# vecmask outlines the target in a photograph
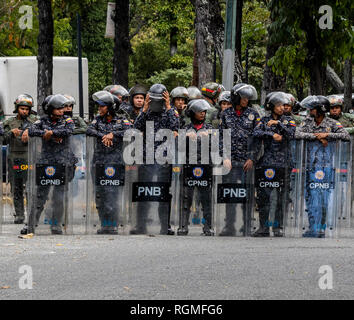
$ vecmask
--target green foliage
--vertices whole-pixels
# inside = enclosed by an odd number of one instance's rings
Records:
[[[354,40],[354,33],[351,28],[353,19],[352,15],[354,10],[354,3],[350,0],[336,1],[338,0],[314,1],[272,0],[269,7],[272,11],[273,23],[270,25],[271,41],[279,47],[275,55],[268,63],[278,75],[282,75],[287,74],[290,78],[291,82],[302,85],[308,81],[310,68],[309,59],[312,53],[308,51],[309,45],[314,44],[323,52],[323,61],[321,61],[324,67],[328,63],[337,67],[339,62],[343,62],[345,59],[353,54]],[[333,10],[333,29],[328,29],[322,30],[319,26],[319,20],[324,14],[319,14],[319,9],[321,5],[329,5]],[[308,38],[310,32],[313,38],[309,39]]]
[[[146,82],[147,85],[150,86],[155,83],[161,83],[165,85],[169,91],[178,86],[182,86],[186,87],[190,86],[192,79],[192,66],[190,65],[186,67],[181,69],[167,69],[160,72],[155,72],[154,76],[150,77]]]
[[[267,27],[270,23],[269,19],[270,13],[269,11],[263,2],[255,1],[249,1],[244,3],[242,25],[242,38],[241,42],[242,46],[242,65],[244,69],[246,66],[246,50],[248,47],[248,63],[249,67],[248,74],[249,83],[252,83],[256,88],[260,90],[262,84],[265,61],[267,38]]]

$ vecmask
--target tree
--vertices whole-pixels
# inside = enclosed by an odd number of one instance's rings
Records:
[[[199,87],[203,84],[212,80],[213,78],[214,49],[219,53],[219,58],[223,59],[222,57],[224,30],[224,22],[221,16],[221,9],[218,1],[208,0],[195,0],[195,8],[196,16],[195,23],[196,45],[198,61],[198,73]]]
[[[326,66],[332,62],[340,61],[344,62],[352,53],[352,49],[354,46],[354,39],[351,27],[351,17],[354,7],[353,1],[349,0],[338,1],[334,0],[323,1],[321,0],[307,1],[279,0],[273,0],[269,2],[272,18],[270,43],[281,44],[278,48],[273,58],[269,59],[269,64],[278,75],[286,74],[293,79],[295,83],[304,83],[308,77],[311,94],[326,94]],[[333,28],[321,27],[320,22],[325,18],[324,14],[319,13],[320,8],[324,5],[329,6],[333,11]]]
[[[40,114],[44,111],[41,110],[41,105],[44,100],[47,96],[52,94],[53,61],[53,51],[54,31],[54,27],[52,13],[52,6],[50,0],[38,0],[39,23],[38,46],[38,52],[37,56],[38,64],[37,97],[38,105],[38,110]]]
[[[124,87],[128,87],[129,56],[131,48],[130,49],[129,26],[129,0],[116,0],[115,19],[115,42],[113,58],[113,83],[123,85]]]

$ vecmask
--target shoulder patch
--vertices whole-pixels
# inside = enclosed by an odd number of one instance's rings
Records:
[[[343,127],[341,123],[340,122],[336,122],[337,127],[343,128],[341,127]]]
[[[68,118],[64,120],[68,123],[73,123],[73,122],[72,118]]]
[[[123,123],[126,125],[130,125],[131,123],[127,120],[123,120]]]
[[[295,126],[296,128],[296,124],[295,121],[291,120],[290,119],[289,123],[291,126]]]
[[[175,116],[178,117],[179,117],[179,114],[177,110],[175,108],[174,110]]]
[[[251,122],[252,121],[255,119],[255,115],[253,114],[249,114],[248,118]]]

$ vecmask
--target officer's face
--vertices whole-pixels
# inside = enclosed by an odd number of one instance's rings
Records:
[[[25,106],[19,106],[18,109],[18,113],[20,116],[21,117],[27,117],[29,114],[29,107]]]
[[[108,107],[106,106],[101,106],[100,104],[98,111],[99,111],[99,114],[101,117],[105,116],[108,112]]]
[[[317,117],[317,110],[315,109],[311,109],[310,112],[310,117],[315,118]]]
[[[122,96],[121,95],[117,95],[117,97],[120,102],[121,104],[122,102]]]
[[[133,102],[135,107],[138,108],[142,108],[144,104],[144,96],[139,94],[133,97]]]
[[[63,117],[64,113],[64,108],[59,108],[61,109],[53,109],[52,114],[55,118],[58,118]]]
[[[334,106],[330,108],[330,115],[335,117],[339,117],[341,113],[341,107],[339,106]]]
[[[185,106],[185,99],[183,98],[175,98],[174,100],[174,104],[177,109],[179,110],[183,110]]]
[[[64,107],[64,112],[72,112],[73,108],[72,105],[68,105]]]
[[[284,105],[278,105],[276,106],[275,106],[273,111],[275,114],[280,116],[284,114]]]
[[[292,106],[290,105],[284,105],[284,114],[286,115],[290,115],[292,111]]]
[[[201,111],[203,112],[197,112],[195,113],[195,117],[197,121],[204,121],[206,116],[206,111]]]
[[[231,103],[226,101],[222,101],[220,104],[220,107],[222,111],[223,111],[231,107],[232,105]]]
[[[247,107],[248,103],[248,99],[246,98],[241,98],[240,101],[240,106],[244,108]]]

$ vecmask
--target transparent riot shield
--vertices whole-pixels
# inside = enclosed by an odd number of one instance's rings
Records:
[[[87,188],[87,232],[101,234],[123,234],[126,227],[126,221],[127,211],[129,207],[128,189],[129,185],[129,177],[127,180],[126,168],[122,160],[122,152],[120,147],[105,147],[94,137],[87,137],[86,144],[87,150],[86,154],[87,166],[89,173],[86,178]]]
[[[214,182],[213,186],[214,190],[214,218],[216,235],[221,236],[250,236],[252,232],[257,229],[257,220],[254,216],[254,200],[255,196],[254,185],[254,168],[246,173],[243,169],[243,164],[234,164],[228,174],[221,174],[222,170],[216,170],[222,168],[217,168],[214,172]]]
[[[70,137],[64,138],[52,138],[48,141],[44,141],[42,137],[31,137],[29,142],[28,175],[28,206],[27,233],[46,234],[73,234],[72,199],[72,185],[77,159],[74,155]]]
[[[286,215],[284,216],[285,234],[286,237],[297,237],[299,234],[299,228],[300,222],[299,217],[297,213],[303,210],[303,204],[302,200],[304,196],[303,179],[304,177],[302,164],[303,166],[304,144],[304,140],[294,140],[296,139],[290,141],[289,146],[290,150],[290,154],[289,173],[288,196],[286,200]]]
[[[131,180],[130,201],[127,234],[170,235],[174,234],[174,226],[172,223],[174,219],[170,219],[177,214],[173,211],[178,209],[177,200],[178,194],[172,194],[172,185],[175,190],[179,190],[178,175],[172,175],[172,165],[164,165],[155,164],[151,165],[137,165],[131,167],[129,174]]]
[[[256,168],[255,177],[256,194],[258,215],[257,225],[260,227],[253,233],[253,236],[269,236],[281,237],[285,235],[285,231],[284,220],[287,221],[287,206],[290,175],[288,167],[265,166]]]
[[[336,171],[335,180],[335,184],[337,187],[338,192],[336,194],[334,199],[335,203],[335,209],[334,209],[337,213],[337,221],[339,230],[338,237],[349,237],[354,236],[354,234],[351,229],[351,210],[352,184],[351,180],[352,176],[352,149],[351,141],[338,141],[336,145],[335,158],[335,165]]]
[[[354,229],[354,137],[352,134],[351,137],[351,146],[350,150],[351,160],[351,198],[351,219],[350,223],[351,229]]]
[[[340,179],[340,168],[336,166],[339,164],[338,155],[339,141],[329,141],[327,147],[317,140],[315,141],[304,141],[304,151],[302,169],[300,173],[302,176],[298,183],[304,182],[296,187],[304,190],[304,194],[302,198],[302,204],[297,208],[300,219],[299,223],[300,231],[303,237],[313,237],[317,238],[332,237],[338,236],[338,227],[337,196],[340,192],[340,185],[338,182]]]
[[[199,235],[203,234],[208,235],[214,235],[214,227],[212,211],[213,207],[212,185],[213,179],[213,168],[209,165],[184,165],[182,172],[180,188],[181,188],[180,209],[178,216],[178,226],[177,235]],[[194,203],[198,202],[200,202],[201,215],[197,214],[196,206]]]
[[[3,190],[4,180],[3,163],[3,157],[1,154],[0,161],[0,167],[2,171],[1,179],[2,179],[0,187],[0,191],[1,199],[5,198],[4,197]],[[1,234],[3,230],[2,229],[3,224],[4,220],[4,214],[3,205],[3,201],[1,201],[0,206],[0,234]],[[1,147],[3,142],[3,137],[0,137]]]
[[[86,157],[86,135],[82,134],[74,135],[70,136],[71,142],[72,152],[78,160],[76,164],[74,177],[69,187],[73,190],[69,192],[72,196],[73,201],[72,202],[73,221],[74,231],[75,234],[82,234],[86,232],[85,226],[87,217],[86,218],[87,212],[86,208],[87,202],[86,198],[87,196],[87,183],[86,178],[87,174]]]

